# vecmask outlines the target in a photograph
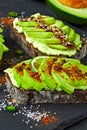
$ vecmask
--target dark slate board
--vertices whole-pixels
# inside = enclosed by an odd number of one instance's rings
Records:
[[[40,127],[35,127],[35,123],[34,121],[30,121],[30,122],[28,125],[24,122],[22,121],[23,117],[22,113],[15,116],[13,116],[13,113],[8,112],[5,110],[1,110],[0,113],[0,130],[25,130],[23,129],[30,130],[30,129],[37,130],[64,130],[62,129],[71,130],[78,130],[76,129],[82,130],[86,130],[87,128],[87,119],[85,119],[87,117],[87,104],[67,104],[63,105],[57,104],[40,104],[39,109],[49,111],[52,116],[55,111],[56,113],[56,115],[55,116],[60,119],[57,122],[49,124],[50,125],[41,125],[40,123]],[[15,11],[19,12],[20,16],[23,12],[24,14],[24,16],[28,16],[38,12],[42,13],[41,14],[53,16],[56,18],[58,18],[48,7],[45,2],[45,0],[4,0],[0,2],[0,17],[5,16],[7,16],[8,12],[11,11]],[[24,59],[27,59],[27,55],[22,55],[24,56],[20,59],[20,57],[15,54],[15,51],[18,47],[20,50],[20,47],[10,38],[8,29],[7,28],[4,32],[6,42],[4,43],[10,48],[10,52],[4,55],[4,61],[5,61],[2,68],[3,69],[7,68],[10,64],[10,61],[14,64]],[[68,23],[64,21],[67,24],[74,28],[76,31],[82,35],[84,31],[87,37],[87,27],[83,26],[79,26]],[[3,87],[3,84],[1,88],[0,86],[0,99],[3,99],[6,94],[8,94],[8,93],[3,91],[4,88],[5,90],[5,84]],[[87,56],[81,61],[85,64],[87,64]],[[24,107],[23,105],[18,107],[18,110],[22,109]],[[30,110],[30,106],[26,106],[28,110],[29,108]],[[34,109],[39,105],[37,105],[32,109]],[[0,70],[0,73],[2,73],[2,70]],[[82,121],[80,121],[84,119],[86,120]],[[33,127],[33,128],[31,127],[32,125]],[[83,126],[84,124],[84,128]],[[78,122],[80,123],[77,123]]]
[[[39,104],[35,105],[32,105],[32,110],[31,108],[31,104],[30,106],[18,105],[17,107],[17,111],[15,112],[10,112],[6,111],[5,107],[2,108],[2,110],[0,110],[0,129],[2,130],[6,130],[8,127],[8,130],[24,130],[24,129],[28,130],[32,128],[34,130],[63,130],[68,127],[86,118],[87,116],[87,104],[63,104],[65,105],[57,104]],[[35,112],[37,107],[38,109],[36,110],[40,111],[42,110],[50,112],[50,115],[56,117],[58,119],[57,121],[53,123],[49,123],[48,125],[43,124],[41,121],[37,122],[38,121],[30,120],[30,121],[27,125],[26,120],[27,122],[27,116],[22,113],[18,112],[20,111],[23,110],[21,111],[25,110],[24,107],[26,107],[26,112],[27,110]],[[7,92],[5,87],[3,84],[2,87],[0,89],[0,100],[2,105],[2,102],[4,107],[4,104],[7,104],[5,100],[6,99],[8,99],[8,92]],[[56,114],[53,113],[57,112],[56,113]],[[37,126],[34,125],[37,124]],[[0,107],[1,109],[1,104]]]

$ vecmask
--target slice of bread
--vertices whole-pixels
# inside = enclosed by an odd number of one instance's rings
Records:
[[[86,79],[87,73],[87,66],[86,66],[82,64],[77,60],[68,58],[58,58],[58,57],[50,59],[50,56],[49,58],[42,60],[36,73],[34,70],[32,70],[31,64],[32,60],[29,60],[19,63],[15,66],[11,68],[9,68],[5,70],[6,84],[7,88],[13,99],[16,99],[19,103],[23,104],[27,104],[32,103],[30,104],[43,103],[83,103],[87,103],[87,77]],[[53,84],[51,87],[51,83],[54,83],[54,87]],[[53,85],[53,89],[52,87]]]
[[[36,15],[32,15],[28,18],[22,19],[18,18],[14,19],[12,24],[10,27],[12,40],[13,38],[25,51],[28,55],[32,58],[36,56],[43,55],[53,55],[57,56],[70,57],[78,59],[82,59],[83,57],[87,55],[87,45],[86,41],[83,41],[81,37],[75,30],[70,27],[66,25],[61,21],[49,16],[45,16],[40,14],[34,14]],[[44,35],[45,33],[45,37]]]
[[[58,103],[62,104],[69,103],[87,103],[87,90],[83,91],[81,90],[77,90],[72,94],[70,95],[64,92],[52,91],[44,91],[44,90],[39,92],[34,90],[26,91],[25,91],[22,89],[20,89],[13,85],[8,75],[8,74],[5,75],[6,79],[6,82],[7,88],[9,92],[10,93],[12,98],[18,101],[18,103],[23,104],[30,104],[45,103]]]

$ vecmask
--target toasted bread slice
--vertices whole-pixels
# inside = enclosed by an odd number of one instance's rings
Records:
[[[33,71],[32,68],[31,64],[30,64],[32,61],[28,63],[29,60],[19,63],[15,66],[11,68],[6,69],[5,72],[6,80],[7,84],[7,88],[8,90],[11,94],[12,98],[13,98],[19,101],[17,102],[24,103],[66,103],[86,103],[87,101],[86,92],[87,94],[87,66],[84,65],[80,63],[80,61],[74,59],[66,58],[53,58],[47,57],[49,58],[43,59],[43,60],[39,66],[38,71],[36,72]],[[25,72],[27,72],[27,76],[26,74]],[[32,78],[32,83],[31,81]],[[59,89],[58,87],[59,84]],[[50,63],[50,67],[49,65]],[[15,72],[16,70],[16,74]],[[45,76],[46,74],[46,78]],[[52,82],[52,86],[51,84]]]
[[[51,55],[67,57],[72,57],[78,59],[82,59],[87,53],[87,45],[86,41],[83,41],[80,35],[73,29],[67,25],[65,25],[62,21],[58,20],[53,17],[41,15],[42,14],[36,13],[38,14],[32,15],[28,18],[22,19],[18,18],[14,19],[12,24],[10,27],[11,31],[11,35],[12,39],[13,39],[25,50],[28,55],[32,58],[36,56],[43,55]]]
[[[30,104],[45,103],[57,103],[62,104],[69,103],[67,104],[72,103],[87,103],[87,90],[83,91],[81,90],[77,90],[72,94],[70,95],[65,92],[52,91],[48,90],[44,91],[44,90],[39,92],[34,90],[30,91],[32,90],[28,91],[24,91],[23,89],[20,89],[13,85],[8,75],[8,74],[5,75],[6,79],[6,82],[7,88],[10,93],[12,98],[18,101],[18,103],[23,104]]]

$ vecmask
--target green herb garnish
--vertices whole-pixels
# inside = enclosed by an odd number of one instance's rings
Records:
[[[24,54],[23,50],[19,49],[16,49],[15,53],[17,54],[15,55],[23,55]]]
[[[17,110],[17,108],[15,106],[11,105],[7,106],[6,105],[6,110],[10,112],[16,112]]]
[[[13,17],[14,17],[14,18],[19,16],[19,13],[14,11],[10,11],[9,13],[8,11],[8,16]]]

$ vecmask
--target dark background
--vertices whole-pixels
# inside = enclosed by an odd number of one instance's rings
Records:
[[[4,0],[0,1],[0,17],[6,17],[10,11],[16,11],[21,15],[23,12],[24,14],[24,16],[29,16],[38,12],[45,15],[55,16],[53,17],[58,18],[48,7],[45,1],[46,0]],[[52,104],[42,104],[41,107],[51,111],[56,111],[58,116],[59,112],[62,117],[63,117],[61,121],[53,125],[51,129],[49,125],[46,129],[46,127],[38,128],[39,129],[33,128],[33,130],[50,130],[55,128],[59,130],[62,129],[63,129],[63,122],[65,123],[64,126],[69,126],[75,121],[74,123],[78,121],[82,118],[86,118],[87,114],[87,104],[70,104],[66,105]],[[30,127],[26,126],[27,125],[19,122],[21,121],[19,121],[21,117],[18,117],[18,119],[14,119],[14,118],[11,114],[4,111],[0,111],[0,130],[30,130]],[[79,122],[75,124],[70,127],[65,129],[66,130],[87,130],[87,119],[84,120]],[[87,27],[85,26],[74,25],[65,21],[63,21],[67,24],[72,27],[79,33],[82,35],[83,35],[84,31],[87,37]],[[11,42],[15,42],[11,40],[8,33],[6,30],[7,35],[5,36],[6,44],[10,44],[8,46],[13,49],[17,45],[11,45]],[[87,64],[87,57],[86,57],[81,61],[85,64]],[[3,96],[3,93],[1,89],[2,95],[1,93],[0,98],[4,97]],[[71,119],[74,119],[72,122]],[[61,127],[58,126],[60,125]],[[68,122],[69,121],[71,122]]]

